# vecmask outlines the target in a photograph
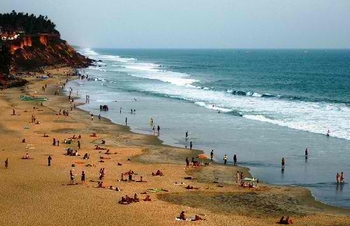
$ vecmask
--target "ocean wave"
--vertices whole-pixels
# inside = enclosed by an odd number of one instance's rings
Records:
[[[306,97],[299,96],[287,95],[275,94],[265,93],[261,94],[257,92],[251,91],[245,91],[239,90],[227,89],[226,92],[233,95],[240,96],[254,97],[271,98],[282,99],[296,101],[316,102],[336,103],[343,104],[347,105],[348,107],[350,105],[350,101],[347,102],[341,101],[336,100],[328,98]]]

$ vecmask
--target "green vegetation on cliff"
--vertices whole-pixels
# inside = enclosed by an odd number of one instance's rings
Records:
[[[46,16],[41,15],[37,16],[33,15],[35,14],[30,14],[30,16],[27,12],[26,14],[22,13],[23,12],[18,13],[13,10],[11,13],[0,14],[0,25],[2,28],[3,32],[10,31],[24,31],[26,35],[27,34],[50,33],[58,34],[58,31],[55,29],[56,25]]]

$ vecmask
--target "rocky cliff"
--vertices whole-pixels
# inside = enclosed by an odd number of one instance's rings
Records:
[[[39,67],[47,66],[64,65],[75,67],[85,67],[89,65],[92,61],[78,53],[65,41],[60,39],[59,35],[39,34],[41,35],[30,36],[26,36],[19,39],[13,42],[9,46],[9,50],[12,56],[11,69],[13,71],[19,71],[34,70]]]

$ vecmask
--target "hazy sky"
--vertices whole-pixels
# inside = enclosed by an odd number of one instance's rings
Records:
[[[9,12],[13,10],[46,15],[55,23],[63,38],[72,44],[89,47],[142,48],[350,48],[350,0],[93,0],[0,0],[0,12]]]

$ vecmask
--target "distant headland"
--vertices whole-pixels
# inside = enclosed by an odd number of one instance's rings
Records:
[[[86,67],[93,61],[78,53],[64,40],[62,40],[59,31],[56,30],[56,25],[46,16],[41,15],[37,16],[33,14],[12,11],[11,13],[0,14],[0,86],[5,86],[12,77],[11,75],[27,71],[36,71],[43,67],[50,66],[57,66]]]

